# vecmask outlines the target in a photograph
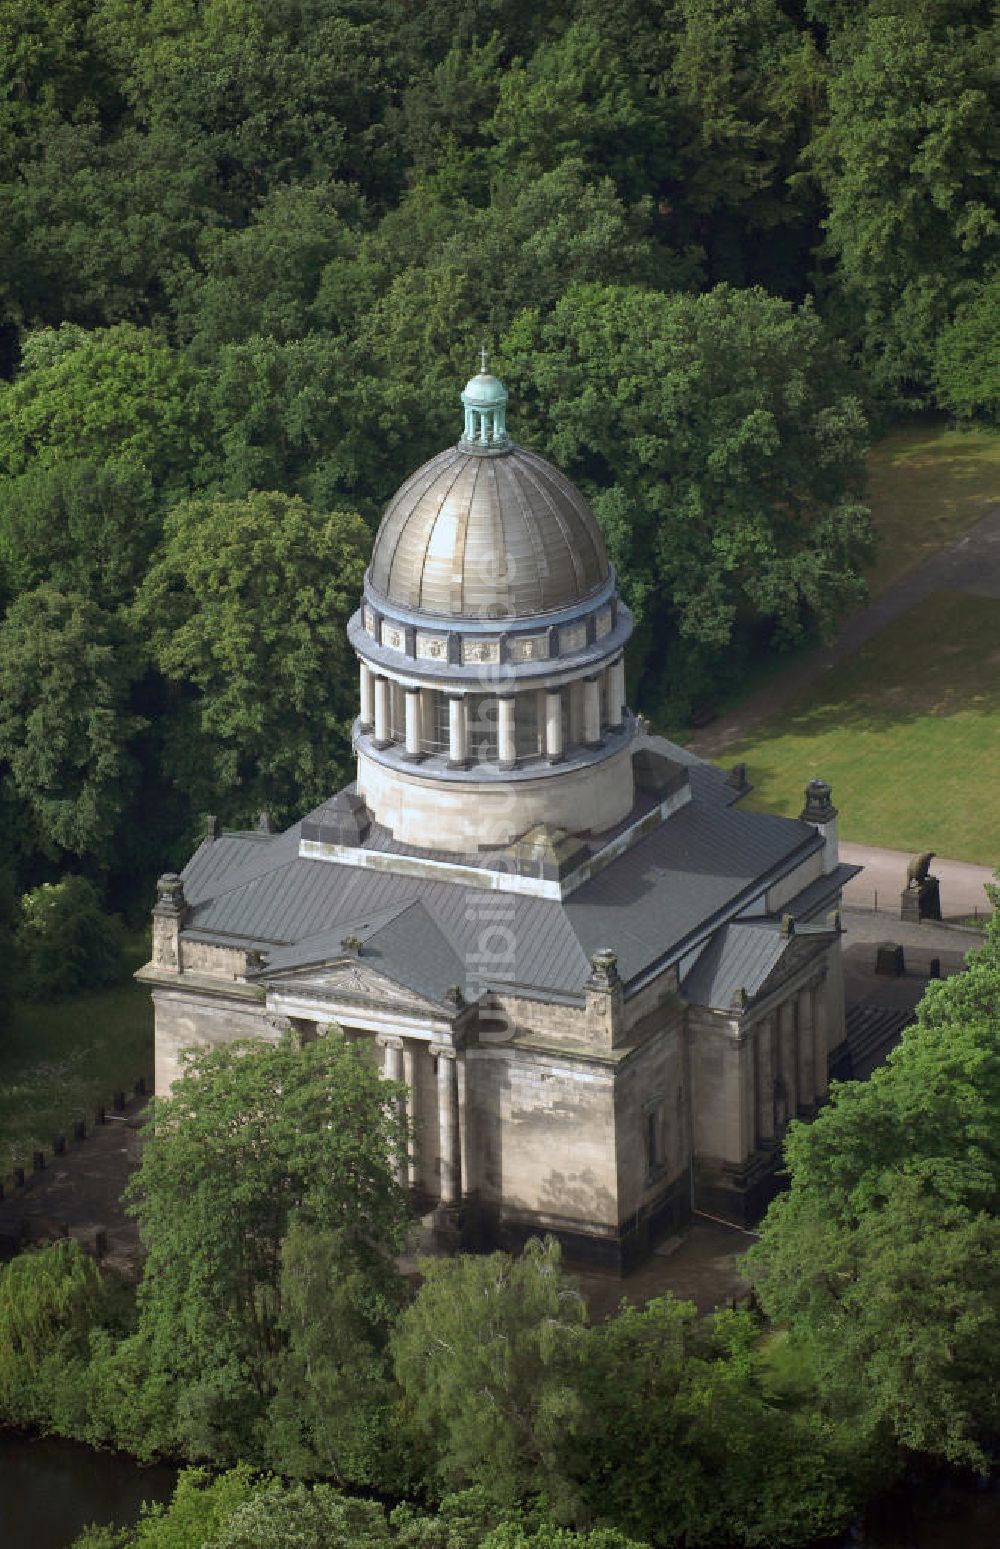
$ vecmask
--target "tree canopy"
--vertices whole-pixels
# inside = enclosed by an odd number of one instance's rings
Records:
[[[887,1063],[866,1082],[834,1086],[831,1103],[810,1126],[793,1125],[785,1148],[791,1179],[790,1191],[773,1204],[749,1260],[758,1294],[769,1317],[788,1324],[791,1338],[807,1352],[823,1408],[873,1439],[950,1462],[983,1467],[1000,1430],[997,1363],[1000,1170],[1000,916],[994,914],[987,944],[971,955],[966,972],[929,986],[914,1023]]]

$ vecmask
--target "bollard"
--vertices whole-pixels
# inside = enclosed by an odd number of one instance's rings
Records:
[[[25,1169],[19,1166],[14,1168],[14,1180],[16,1188],[24,1185],[25,1181]]]
[[[58,1133],[53,1140],[52,1148],[54,1156],[61,1156],[65,1154],[66,1150],[66,1139],[64,1135]]]
[[[106,1256],[108,1248],[108,1239],[106,1229],[100,1227],[95,1229],[93,1241],[93,1249],[94,1255],[98,1260],[102,1259]]]
[[[86,1136],[86,1127],[85,1122],[81,1120],[76,1120],[73,1126],[73,1138],[75,1142],[80,1142],[84,1140]]]
[[[146,1095],[147,1086],[146,1081],[144,1076],[140,1076],[134,1084],[134,1091],[135,1095],[140,1097]]]
[[[929,964],[928,975],[928,979],[941,979],[941,970],[940,959],[937,957],[932,957]]]
[[[44,1152],[37,1150],[33,1154],[33,1167],[35,1171],[42,1170],[45,1168],[45,1161]]]
[[[104,1107],[102,1106],[96,1110],[95,1119],[95,1126],[103,1126],[106,1121],[106,1115]]]
[[[116,1113],[124,1110],[125,1106],[125,1095],[123,1091],[115,1091],[113,1098],[113,1107]]]
[[[875,970],[876,974],[891,976],[901,976],[905,970],[903,947],[895,943],[885,942],[878,945],[876,955]]]

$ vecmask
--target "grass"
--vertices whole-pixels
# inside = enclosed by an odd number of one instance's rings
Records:
[[[108,1105],[116,1089],[130,1090],[140,1074],[151,1079],[153,1062],[153,1019],[149,989],[130,981],[122,985],[50,1003],[15,1002],[13,1021],[2,1037],[3,1057],[0,1066],[0,1176],[8,1174],[15,1165],[30,1165],[33,1150],[50,1151],[54,1135],[68,1132],[76,1118],[91,1120],[98,1105]],[[128,942],[126,957],[130,972],[149,956],[143,937]]]
[[[805,696],[776,714],[726,754],[726,762],[746,761],[755,791],[748,804],[757,809],[797,816],[806,780],[818,774],[832,784],[843,839],[915,852],[929,849],[948,857],[994,866],[1000,863],[1000,825],[997,820],[1000,785],[1000,601],[943,591],[885,629],[853,657],[822,677]]]
[[[989,430],[960,430],[922,426],[892,432],[873,447],[868,459],[869,495],[874,524],[881,540],[877,561],[866,574],[873,597],[877,595],[910,570],[974,525],[984,514],[990,503],[1000,499],[1000,432]]]

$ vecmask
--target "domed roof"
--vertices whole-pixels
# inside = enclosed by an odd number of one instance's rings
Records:
[[[478,405],[488,406],[507,402],[507,393],[500,380],[484,369],[468,381],[462,395],[463,401]]]
[[[531,616],[573,605],[599,588],[610,576],[608,557],[597,522],[584,497],[560,471],[541,456],[511,443],[484,451],[464,441],[436,456],[413,474],[389,502],[376,537],[368,577],[374,591],[399,606],[436,615],[476,617]]]

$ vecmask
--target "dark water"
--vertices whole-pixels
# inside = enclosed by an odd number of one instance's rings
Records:
[[[165,1501],[171,1496],[178,1470],[161,1464],[143,1468],[125,1454],[99,1452],[77,1443],[54,1439],[31,1439],[17,1434],[0,1432],[0,1549],[65,1549],[90,1522],[128,1524],[137,1520],[142,1500]]]
[[[0,1549],[66,1549],[90,1522],[124,1525],[137,1521],[142,1501],[167,1501],[172,1494],[179,1470],[165,1465],[141,1466],[125,1454],[95,1451],[80,1444],[56,1439],[37,1439],[0,1431]],[[938,1487],[899,1488],[871,1507],[862,1534],[847,1536],[846,1543],[865,1549],[996,1549],[1000,1542],[1000,1489],[983,1491],[970,1484],[953,1482]]]

